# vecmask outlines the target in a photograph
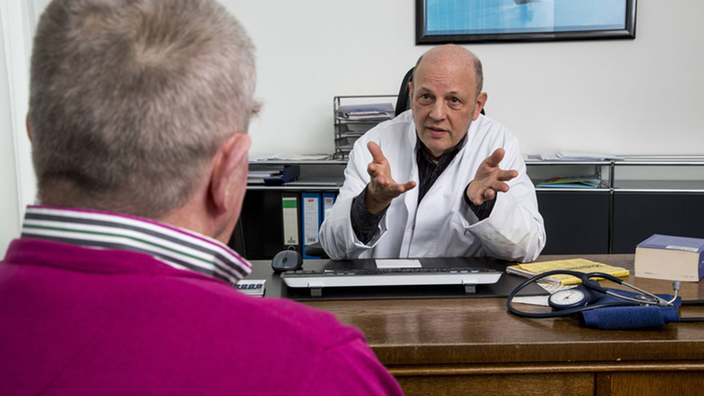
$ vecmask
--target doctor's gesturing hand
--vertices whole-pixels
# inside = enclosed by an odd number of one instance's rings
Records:
[[[371,176],[371,180],[367,187],[365,198],[365,203],[368,210],[372,213],[378,213],[388,207],[393,199],[407,191],[413,189],[416,185],[415,181],[410,181],[404,184],[399,184],[392,179],[391,174],[390,166],[381,149],[375,142],[369,142],[367,146],[374,160],[368,165],[367,172]]]
[[[475,205],[479,205],[496,197],[497,192],[506,192],[510,189],[506,182],[518,176],[518,172],[514,170],[503,170],[498,167],[505,154],[504,149],[498,148],[487,158],[482,162],[477,170],[474,180],[467,187],[466,193],[470,201]]]

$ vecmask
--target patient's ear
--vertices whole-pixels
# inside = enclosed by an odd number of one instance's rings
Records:
[[[219,212],[227,212],[235,201],[231,199],[230,194],[236,194],[246,189],[246,179],[240,181],[238,177],[240,173],[246,174],[246,169],[248,166],[248,150],[251,143],[251,139],[249,135],[242,133],[236,133],[226,140],[217,152],[215,162],[211,174],[211,178],[209,192],[215,208]],[[234,186],[233,183],[238,183],[243,186]]]

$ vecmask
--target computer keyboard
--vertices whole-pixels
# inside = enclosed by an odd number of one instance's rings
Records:
[[[365,269],[331,269],[286,271],[280,275],[287,286],[294,288],[352,287],[377,286],[409,286],[432,285],[471,285],[496,283],[502,275],[501,271],[491,269],[479,268],[460,267],[456,268],[387,268]]]

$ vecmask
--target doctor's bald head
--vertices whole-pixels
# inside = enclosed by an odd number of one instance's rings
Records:
[[[475,87],[476,94],[479,95],[483,88],[483,66],[480,59],[471,51],[463,47],[451,44],[435,47],[419,57],[416,63],[412,82],[415,81],[416,73],[421,65],[424,67],[434,67],[438,62],[443,63],[447,62],[459,68],[466,68],[474,74]]]

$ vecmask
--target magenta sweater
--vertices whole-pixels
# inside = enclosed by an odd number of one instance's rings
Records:
[[[190,271],[175,269],[144,254],[125,251],[84,248],[60,243],[24,238],[13,241],[0,268],[0,395],[86,395],[101,394],[213,395],[228,394],[257,395],[357,395],[402,394],[393,378],[378,361],[359,330],[341,324],[333,315],[286,300],[245,296],[224,282]]]

